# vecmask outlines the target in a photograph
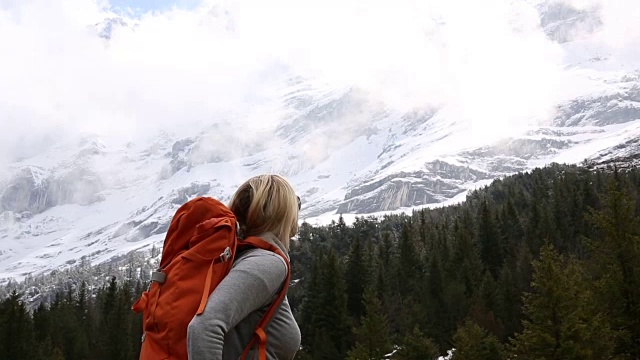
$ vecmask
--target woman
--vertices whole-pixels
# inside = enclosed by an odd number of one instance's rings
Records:
[[[210,296],[203,314],[194,318],[188,326],[187,341],[189,359],[238,360],[253,337],[255,326],[277,296],[287,274],[286,263],[280,256],[271,251],[260,249],[251,249],[238,255],[229,273]],[[239,187],[229,205],[240,225],[241,237],[257,236],[276,246],[288,257],[289,241],[298,232],[298,214],[300,207],[299,199],[290,184],[282,177],[275,175],[261,175],[250,179]],[[292,313],[286,296],[265,329],[267,337],[267,358],[271,360],[293,359],[300,345],[301,337],[299,328]],[[257,359],[257,350],[254,346],[246,359]]]

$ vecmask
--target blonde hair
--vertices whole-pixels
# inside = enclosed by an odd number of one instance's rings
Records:
[[[237,189],[230,202],[229,207],[236,217],[240,225],[241,235],[245,237],[256,236],[268,232],[273,233],[283,244],[288,251],[290,238],[296,235],[298,230],[299,199],[291,185],[282,177],[278,175],[261,175],[250,178]]]

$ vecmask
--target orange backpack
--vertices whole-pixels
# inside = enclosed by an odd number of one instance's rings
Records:
[[[245,359],[249,351],[258,342],[259,360],[266,360],[266,340],[265,327],[286,294],[290,280],[290,268],[288,259],[277,247],[257,237],[250,237],[241,241],[237,239],[237,222],[233,213],[223,204],[215,199],[207,197],[198,197],[187,202],[178,209],[172,220],[165,239],[159,269],[153,272],[149,287],[133,305],[132,309],[138,313],[143,312],[143,330],[140,360],[188,360],[186,340],[188,325],[194,316],[201,314],[205,309],[209,296],[230,270],[238,250],[247,247],[256,247],[275,252],[283,258],[287,266],[287,275],[278,298],[274,302],[259,322],[255,330],[253,339],[246,347],[240,359]]]

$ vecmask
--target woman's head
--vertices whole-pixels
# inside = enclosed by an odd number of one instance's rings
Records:
[[[289,239],[298,233],[298,214],[300,206],[300,201],[293,188],[283,177],[276,175],[260,175],[249,179],[238,188],[229,203],[229,207],[236,217],[239,223],[244,236],[256,236],[266,232],[271,232],[289,249]]]

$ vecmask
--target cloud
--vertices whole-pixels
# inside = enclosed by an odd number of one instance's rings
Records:
[[[442,0],[423,2],[405,0],[360,2],[352,0],[295,1],[289,0],[202,1],[200,5],[150,12],[134,17],[122,15],[128,27],[115,27],[108,41],[96,35],[95,23],[117,16],[105,0],[0,0],[0,111],[0,154],[11,155],[32,153],[49,143],[41,139],[72,137],[80,133],[98,133],[129,141],[165,128],[185,137],[209,124],[232,122],[243,128],[270,128],[280,120],[279,97],[290,76],[302,76],[318,86],[354,85],[374,99],[399,110],[430,106],[449,106],[460,119],[470,122],[479,135],[494,134],[532,119],[548,118],[556,97],[554,87],[563,80],[563,49],[543,34],[535,8],[524,1],[487,0],[483,1]],[[638,30],[629,27],[634,15],[626,14],[624,25],[608,21],[607,39]],[[621,14],[623,9],[609,6],[605,18]]]
[[[593,34],[584,34],[585,30],[578,26],[576,30],[583,33],[578,35],[591,35],[590,38],[617,49],[625,48],[640,40],[640,30],[636,25],[640,20],[640,3],[633,0],[619,0],[615,1],[601,0],[551,0],[551,2],[560,3],[583,12],[592,12],[596,14],[599,24]]]
[[[635,56],[640,55],[637,49],[640,44],[640,29],[637,25],[640,21],[640,3],[632,0],[625,0],[611,1],[599,0],[598,5],[601,10],[601,15],[603,26],[601,30],[597,35],[599,39],[616,49],[626,53],[629,50],[635,50]]]

